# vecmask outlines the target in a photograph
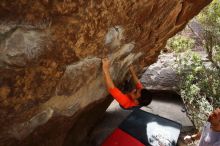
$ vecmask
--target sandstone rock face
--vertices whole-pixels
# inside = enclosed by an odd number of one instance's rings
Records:
[[[108,94],[104,84],[101,68],[101,58],[108,56],[112,62],[111,73],[116,84],[121,83],[126,78],[127,68],[130,64],[135,63],[141,67],[149,65],[156,61],[158,55],[161,49],[165,46],[167,39],[185,27],[186,23],[204,7],[212,1],[210,0],[144,0],[142,1],[134,0],[40,0],[36,1],[24,0],[0,0],[0,122],[1,126],[0,135],[0,144],[5,146],[10,145],[51,145],[55,146],[68,145],[81,145],[92,126],[101,116],[111,101],[111,99],[106,97]]]

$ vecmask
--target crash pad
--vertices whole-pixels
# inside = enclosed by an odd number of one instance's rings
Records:
[[[136,139],[122,130],[118,128],[116,129],[115,129],[111,135],[107,137],[107,139],[103,142],[102,146],[146,146],[140,142]]]
[[[140,109],[137,109],[132,112],[119,126],[119,128],[130,135],[138,140],[145,145],[150,146],[161,146],[159,145],[168,146],[176,146],[179,135],[180,134],[181,124],[180,124],[176,122],[157,115],[144,111]]]

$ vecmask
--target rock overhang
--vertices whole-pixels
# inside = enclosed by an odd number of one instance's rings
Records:
[[[68,0],[64,1],[46,0],[33,1],[23,0],[12,1],[4,0],[0,2],[0,71],[1,75],[0,82],[0,107],[1,113],[0,122],[3,128],[0,134],[0,140],[5,144],[12,145],[18,141],[25,141],[26,145],[30,144],[31,138],[36,137],[39,139],[43,139],[39,133],[48,134],[53,133],[52,128],[42,130],[43,125],[54,127],[66,120],[78,121],[80,112],[94,104],[93,108],[99,109],[104,112],[106,107],[102,105],[99,101],[105,101],[107,94],[103,80],[101,68],[101,58],[108,56],[112,62],[111,73],[116,84],[120,84],[126,78],[127,68],[132,63],[140,67],[150,65],[156,61],[161,49],[165,46],[167,39],[184,28],[188,21],[212,0],[163,0],[155,1],[151,0],[139,1],[130,1],[122,0],[104,1],[96,0],[86,1],[82,0],[78,1]],[[57,145],[62,145],[71,126],[84,126],[79,124],[60,127],[58,125],[57,129],[63,130]],[[87,119],[96,121],[99,116],[94,116],[94,119]],[[51,134],[51,138],[56,138],[57,134]],[[45,139],[42,143],[48,143]],[[74,136],[74,129],[72,133]]]

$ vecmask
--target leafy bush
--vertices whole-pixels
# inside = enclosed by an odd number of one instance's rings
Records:
[[[183,52],[187,50],[192,49],[194,47],[195,41],[192,39],[188,37],[180,35],[177,35],[169,39],[167,43],[167,47],[171,49],[173,51],[179,53],[179,52]]]
[[[201,35],[196,39],[201,39],[202,45],[206,50],[208,57],[209,62],[204,62],[198,54],[194,52],[190,51],[196,42],[192,39],[184,36],[178,35],[168,40],[167,47],[176,52],[177,54],[177,58],[175,68],[178,72],[180,79],[180,90],[181,96],[186,107],[188,115],[193,122],[197,129],[201,128],[207,120],[209,113],[215,108],[220,106],[220,26],[220,0],[213,0],[213,2],[200,13],[197,18],[198,21],[202,27],[202,33],[198,34]]]
[[[203,45],[206,50],[208,54],[208,59],[212,62],[215,67],[220,68],[220,26],[220,1],[218,0],[213,0],[213,2],[207,7],[198,15],[197,20],[199,21],[203,28],[202,39],[203,37]]]
[[[220,106],[220,98],[219,100],[220,94],[220,73],[218,69],[213,68],[209,65],[205,65],[201,59],[201,57],[196,53],[191,51],[187,51],[187,52],[180,54],[177,58],[177,67],[178,73],[180,77],[181,83],[180,81],[181,96],[183,100],[187,110],[189,116],[195,125],[198,129],[203,126],[205,121],[207,121],[207,117],[210,112],[215,108],[219,106]]]
[[[195,42],[191,39],[182,39],[185,37],[179,36],[174,37],[168,41],[168,46],[176,52],[182,52],[187,49],[188,51],[177,55],[177,70],[180,77],[180,93],[186,107],[188,115],[195,125],[197,129],[201,128],[207,120],[209,113],[215,108],[220,106],[220,26],[220,0],[213,0],[213,2],[200,13],[197,18],[198,21],[202,27],[202,36],[200,36],[203,47],[206,49],[208,56],[209,63],[203,62],[200,56],[194,52],[189,51],[193,46]]]

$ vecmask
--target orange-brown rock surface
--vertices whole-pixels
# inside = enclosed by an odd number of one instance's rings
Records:
[[[40,0],[36,1],[28,0],[0,0],[0,123],[1,127],[0,134],[0,145],[5,146],[20,145],[25,146],[34,145],[57,146],[72,145],[76,146],[83,145],[83,142],[89,131],[105,110],[111,101],[111,99],[106,97],[108,94],[104,85],[101,67],[101,58],[108,56],[111,60],[112,64],[111,73],[116,84],[122,83],[127,76],[127,67],[133,63],[140,66],[152,64],[156,60],[159,53],[166,43],[167,39],[184,28],[188,21],[200,11],[205,6],[211,2],[211,0]]]

